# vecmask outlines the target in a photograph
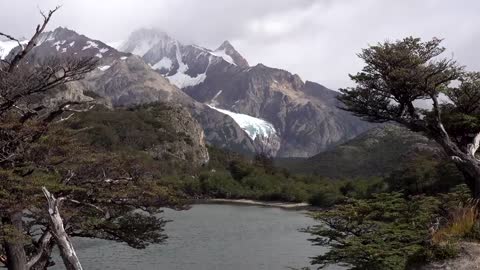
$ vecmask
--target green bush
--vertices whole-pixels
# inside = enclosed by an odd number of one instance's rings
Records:
[[[331,190],[325,190],[323,191],[317,192],[316,194],[312,195],[308,201],[312,206],[323,207],[330,207],[334,205],[340,201],[343,197],[344,196],[342,196],[336,192]]]
[[[317,245],[328,246],[332,248],[324,254],[316,257],[312,263],[324,267],[332,264],[343,263],[350,265],[351,269],[364,270],[403,270],[433,260],[451,258],[458,253],[457,243],[451,240],[439,243],[433,240],[430,225],[443,216],[445,207],[458,206],[465,198],[465,188],[461,187],[452,193],[436,197],[423,195],[419,196],[407,196],[399,192],[374,194],[370,199],[350,199],[327,210],[315,212],[313,216],[322,224],[308,230],[315,238],[311,240]],[[315,195],[322,205],[326,200],[323,196]]]
[[[217,198],[240,198],[244,195],[243,188],[238,182],[234,180],[228,172],[214,172],[207,174],[202,174],[200,177],[200,186],[203,194],[207,194],[209,196]]]
[[[237,160],[232,160],[228,165],[228,169],[230,173],[235,180],[240,181],[247,176],[248,176],[253,173],[254,169],[254,167],[244,162],[241,162]]]

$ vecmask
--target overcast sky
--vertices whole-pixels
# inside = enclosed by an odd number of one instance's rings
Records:
[[[473,0],[267,0],[0,0],[0,30],[19,37],[32,35],[35,24],[41,20],[38,9],[47,10],[61,3],[62,7],[52,20],[49,27],[65,26],[90,37],[108,42],[126,39],[131,31],[141,27],[154,27],[162,29],[183,42],[196,44],[213,49],[219,46],[223,40],[229,40],[251,64],[263,63],[269,66],[285,69],[298,74],[305,80],[315,81],[333,89],[350,85],[348,74],[358,71],[363,65],[355,56],[362,48],[380,41],[393,40],[412,35],[428,39],[434,37],[445,38],[444,44],[448,49],[447,58],[452,56],[471,70],[480,70],[480,1]]]

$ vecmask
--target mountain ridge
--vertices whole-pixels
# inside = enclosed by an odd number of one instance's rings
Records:
[[[66,28],[60,27],[52,31],[44,33],[27,61],[35,62],[55,55],[75,57],[95,57],[99,62],[99,67],[83,80],[70,85],[69,96],[79,99],[84,98],[81,93],[88,92],[101,96],[104,104],[112,106],[129,106],[160,101],[180,104],[188,108],[190,112],[203,126],[207,140],[212,145],[234,149],[243,153],[267,152],[269,155],[281,157],[309,157],[348,140],[369,129],[372,125],[339,109],[336,97],[338,93],[314,82],[304,81],[297,75],[281,69],[273,68],[260,64],[249,66],[247,61],[238,53],[230,42],[225,41],[215,51],[192,44],[184,45],[164,32],[153,29],[144,29],[133,32],[130,39],[120,46],[127,51],[121,52],[101,41],[92,39]]]
[[[37,45],[26,60],[30,63],[36,63],[55,55],[70,57],[92,57],[98,59],[98,68],[88,74],[83,80],[69,84],[67,91],[62,91],[63,95],[55,98],[60,99],[92,99],[84,93],[93,93],[101,98],[102,104],[112,107],[123,107],[158,102],[163,102],[181,105],[188,109],[194,118],[202,125],[207,142],[218,147],[233,149],[243,153],[253,153],[256,148],[254,143],[232,118],[216,111],[203,104],[196,101],[168,81],[168,79],[152,69],[142,58],[128,53],[120,52],[103,42],[91,39],[66,28],[58,28],[53,31],[43,33]]]
[[[303,82],[299,75],[280,69],[268,67],[263,64],[248,67],[248,62],[238,53],[228,41],[223,43],[218,49],[231,50],[231,54],[220,55],[211,50],[195,45],[184,45],[168,35],[164,35],[165,40],[159,40],[140,56],[160,73],[198,102],[215,106],[218,109],[262,119],[273,125],[277,133],[271,138],[266,138],[262,143],[274,141],[269,147],[269,152],[276,156],[288,156],[305,157],[312,156],[333,146],[352,138],[374,126],[337,108],[339,104],[335,97],[338,93],[323,86],[312,82]],[[137,47],[146,42],[130,39],[125,44],[138,43]],[[246,61],[241,65],[242,60],[237,60],[238,64],[234,64],[233,55]],[[131,47],[126,52],[133,53],[136,49]],[[226,59],[225,55],[229,55],[231,59]],[[137,36],[135,31],[131,36]]]

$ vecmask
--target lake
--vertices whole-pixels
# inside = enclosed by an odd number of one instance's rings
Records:
[[[298,230],[315,224],[314,220],[307,216],[305,212],[266,207],[223,204],[199,204],[186,211],[165,210],[164,217],[173,221],[166,225],[166,232],[169,237],[166,244],[160,245],[153,245],[143,250],[135,250],[124,244],[108,241],[93,239],[74,239],[74,246],[85,270],[96,269],[129,270],[133,269],[152,270],[157,269],[178,270],[261,270],[298,268],[309,266],[310,257],[326,252],[325,248],[314,246],[308,241],[309,235]],[[52,269],[63,269],[63,262],[57,258],[57,266]]]

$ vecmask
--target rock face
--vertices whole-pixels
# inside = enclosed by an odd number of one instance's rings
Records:
[[[214,51],[194,45],[184,45],[162,32],[146,29],[134,32],[129,40],[120,47],[126,52],[121,52],[100,41],[91,39],[66,28],[59,28],[51,32],[44,33],[27,61],[35,63],[51,56],[80,57],[95,57],[99,62],[98,68],[81,81],[69,85],[68,91],[62,93],[70,98],[79,99],[88,99],[94,97],[103,104],[110,106],[128,106],[160,101],[183,105],[202,126],[208,143],[217,146],[245,153],[263,152],[280,157],[309,157],[354,137],[373,126],[338,109],[337,93],[313,82],[303,82],[300,77],[283,70],[271,68],[260,64],[252,67],[231,44],[227,41]]]
[[[84,80],[70,84],[68,91],[62,91],[62,96],[57,98],[91,99],[93,97],[100,99],[102,104],[112,106],[129,106],[157,102],[166,102],[184,106],[201,125],[204,130],[207,142],[220,147],[234,149],[240,152],[248,153],[256,151],[254,143],[232,118],[218,112],[201,103],[194,100],[170,82],[163,76],[154,70],[140,57],[127,53],[120,52],[100,41],[91,39],[66,28],[58,28],[52,32],[47,32],[43,34],[27,61],[34,63],[55,55],[61,55],[67,57],[95,57],[99,61],[98,68],[87,75]]]
[[[146,110],[155,110],[153,114],[158,121],[163,122],[168,121],[168,131],[158,131],[161,132],[167,132],[170,134],[174,134],[174,140],[165,140],[151,147],[151,148],[146,151],[156,159],[167,160],[175,159],[188,162],[193,166],[197,167],[208,163],[209,159],[209,154],[205,142],[205,137],[203,129],[195,119],[191,115],[188,110],[181,106],[177,105],[163,105],[150,107]]]
[[[228,112],[246,115],[266,121],[274,127],[275,133],[259,140],[251,137],[262,148],[279,157],[309,157],[356,136],[373,126],[337,108],[339,104],[335,97],[338,93],[312,82],[303,82],[300,77],[283,70],[271,68],[260,64],[250,68],[248,63],[234,48],[229,42],[224,42],[218,49],[214,51],[194,45],[184,45],[162,32],[144,29],[133,33],[130,39],[122,46],[122,50],[139,55],[158,72],[197,101]]]
[[[120,52],[106,44],[98,40],[94,40],[66,28],[60,27],[50,32],[44,32],[39,38],[33,53],[29,54],[28,61],[36,61],[55,56],[93,57],[96,57],[102,63],[107,63],[113,59],[128,56],[131,54]],[[15,52],[15,48],[10,54]]]
[[[229,56],[231,59],[231,61],[228,61],[242,68],[246,68],[250,67],[246,59],[238,52],[236,50],[230,43],[229,41],[224,41],[220,47],[214,52],[215,54]]]

